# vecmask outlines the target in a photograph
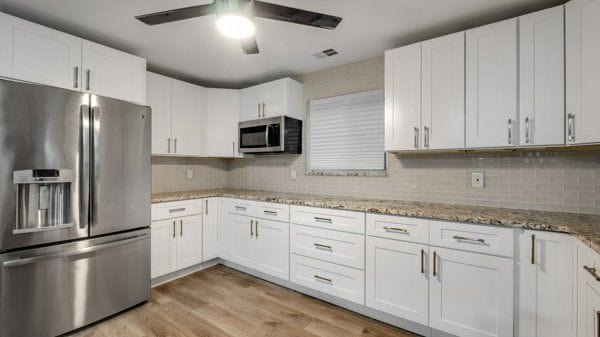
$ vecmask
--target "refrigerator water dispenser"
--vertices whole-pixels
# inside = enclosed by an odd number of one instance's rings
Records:
[[[73,173],[71,170],[55,169],[33,169],[29,170],[15,171],[13,174],[14,182],[17,186],[16,221],[15,227],[12,233],[28,233],[38,231],[62,228],[72,226],[70,204],[71,206],[71,185],[73,181]]]

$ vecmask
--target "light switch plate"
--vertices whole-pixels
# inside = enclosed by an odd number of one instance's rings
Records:
[[[472,172],[472,181],[471,183],[472,187],[477,188],[483,188],[484,186],[484,173],[482,172]]]
[[[290,171],[290,180],[296,180],[296,170],[292,169]]]
[[[192,170],[187,170],[186,174],[186,178],[189,179],[193,179],[194,173],[194,171]]]

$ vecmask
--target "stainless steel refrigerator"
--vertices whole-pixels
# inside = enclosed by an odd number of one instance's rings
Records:
[[[150,298],[150,184],[151,156],[150,143],[151,117],[150,108],[113,99],[52,87],[0,80],[0,336],[55,336],[88,324],[145,301]]]

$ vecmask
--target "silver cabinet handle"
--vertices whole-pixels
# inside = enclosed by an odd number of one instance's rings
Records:
[[[246,207],[240,206],[234,206],[235,209],[238,210],[246,211]]]
[[[573,124],[575,116],[574,114],[570,113],[569,113],[567,117],[567,119],[568,141],[570,141],[571,142],[575,140],[575,137],[573,128]]]
[[[171,209],[170,208],[169,213],[171,213],[182,212],[186,210],[186,209],[184,206],[183,208]]]
[[[529,117],[526,117],[525,120],[525,141],[528,145],[530,142],[530,121]]]
[[[183,237],[183,220],[180,220],[180,237]]]
[[[480,238],[473,238],[461,236],[453,236],[453,239],[460,241],[470,241],[474,242],[485,243],[485,240]]]
[[[177,154],[177,138],[175,138],[174,141],[174,154]]]
[[[79,84],[78,77],[79,67],[77,66],[75,67],[74,68],[74,88],[78,88]]]
[[[54,258],[59,258],[70,257],[98,251],[142,240],[147,238],[150,236],[148,234],[144,234],[139,236],[130,237],[107,243],[82,248],[70,251],[54,253],[26,258],[11,260],[3,262],[3,267],[11,267],[30,264],[49,259]]]
[[[257,108],[257,117],[260,118],[261,116],[260,107],[261,109],[261,105],[262,104],[258,103]]]
[[[90,89],[91,83],[90,85],[91,77],[91,71],[92,70],[88,69],[86,71],[86,91],[89,91]]]
[[[593,276],[595,280],[600,282],[600,277],[597,273],[597,269],[593,267],[583,266],[584,271],[585,270]]]
[[[266,215],[277,216],[277,212],[265,210],[263,210],[263,213]]]
[[[173,231],[172,237],[175,238],[176,236],[176,221],[174,220],[172,224],[173,225],[172,228],[172,233]]]
[[[314,220],[318,222],[328,223],[330,224],[332,223],[332,219],[319,217],[314,217]]]
[[[512,144],[512,120],[510,117],[508,120],[508,144]]]
[[[168,138],[168,144],[167,153],[171,153],[171,138]]]
[[[320,244],[316,243],[314,243],[314,246],[316,249],[329,251],[332,252],[333,250],[331,246],[327,245]]]
[[[407,229],[403,228],[396,227],[384,226],[383,229],[387,232],[391,232],[389,231],[395,232],[399,232],[408,234],[408,233]]]
[[[531,264],[535,265],[536,264],[535,247],[535,234],[531,235]]]
[[[258,228],[259,223],[256,219],[255,221],[255,235],[258,239],[259,235],[259,226]]]
[[[419,129],[418,127],[414,127],[413,131],[414,137],[414,148],[419,148]]]
[[[435,250],[433,253],[433,263],[432,274],[434,277],[437,276],[437,254]]]
[[[421,249],[421,273],[424,274],[425,272],[425,265],[424,267],[425,262],[424,261],[425,257],[425,253],[423,249]]]
[[[254,236],[253,226],[254,220],[251,220],[250,223],[250,232],[251,236]]]
[[[429,135],[430,131],[429,127],[425,126],[424,129],[424,146],[425,148],[429,148]]]
[[[235,142],[232,142],[232,155],[235,156]]]
[[[265,107],[266,105],[263,101],[262,106],[262,117],[265,117]]]
[[[328,278],[322,277],[318,275],[313,275],[315,279],[315,280],[328,283],[331,284],[332,284],[332,280]]]
[[[205,214],[208,215],[208,200],[205,200]]]

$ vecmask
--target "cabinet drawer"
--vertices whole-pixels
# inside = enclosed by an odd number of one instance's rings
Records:
[[[290,215],[292,223],[316,227],[355,233],[364,234],[365,230],[364,228],[365,214],[361,212],[339,210],[299,206],[290,206]]]
[[[505,256],[510,257],[514,257],[514,230],[510,228],[503,228],[480,225],[435,221],[430,221],[430,245],[475,252]]]
[[[250,216],[254,216],[257,212],[257,208],[255,203],[251,201],[242,200],[238,199],[231,199],[230,203],[229,204],[229,209],[230,213],[238,214],[243,215]]]
[[[359,234],[347,233],[299,225],[292,225],[291,240],[291,247],[292,253],[360,269],[364,269],[364,236]]]
[[[151,221],[156,221],[166,219],[183,217],[202,213],[202,199],[197,199],[195,200],[175,201],[171,202],[157,203],[151,205]]]
[[[291,254],[291,282],[356,303],[364,304],[364,272],[359,270],[301,256],[295,254]]]
[[[289,205],[285,204],[272,203],[264,202],[257,202],[255,208],[255,217],[260,218],[277,221],[285,222],[289,222]]]
[[[421,243],[429,243],[429,220],[415,218],[373,214],[367,214],[366,219],[366,229],[368,235],[373,236],[398,240]]]

